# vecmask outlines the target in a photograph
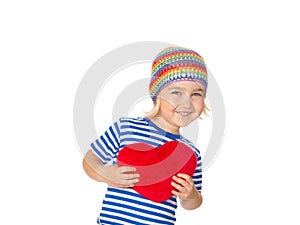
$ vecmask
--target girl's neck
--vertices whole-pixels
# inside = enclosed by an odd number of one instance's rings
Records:
[[[165,130],[167,132],[174,134],[180,134],[180,130],[179,127],[173,126],[172,125],[167,123],[163,118],[159,117],[155,117],[150,120],[156,125],[163,130]]]

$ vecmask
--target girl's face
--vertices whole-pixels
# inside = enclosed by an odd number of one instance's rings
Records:
[[[179,133],[179,128],[186,126],[199,117],[204,109],[204,102],[205,90],[202,84],[198,82],[184,81],[180,81],[171,84],[164,88],[159,95],[160,101],[160,105],[159,116],[163,123],[164,129],[170,132],[175,133]]]

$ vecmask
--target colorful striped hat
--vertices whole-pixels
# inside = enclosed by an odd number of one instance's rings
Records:
[[[155,102],[157,96],[162,89],[172,83],[178,81],[193,81],[200,82],[207,90],[207,83],[208,81],[207,76],[207,72],[204,60],[199,54],[192,50],[186,48],[180,47],[168,47],[159,52],[152,64],[151,78],[149,88],[150,95],[153,101]]]

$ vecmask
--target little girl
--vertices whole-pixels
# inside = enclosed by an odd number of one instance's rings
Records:
[[[202,185],[202,176],[200,151],[189,141],[180,134],[180,128],[186,126],[207,112],[204,101],[207,88],[207,71],[203,58],[197,53],[189,49],[180,47],[169,47],[160,51],[153,63],[149,91],[155,107],[142,118],[121,118],[109,127],[106,132],[91,144],[91,148],[83,158],[83,167],[88,176],[97,181],[108,183],[108,188],[102,204],[102,209],[97,220],[98,224],[174,224],[176,220],[175,213],[177,206],[177,196],[183,209],[191,210],[198,208],[202,203],[201,189]],[[170,198],[163,202],[154,202],[142,196],[132,188],[139,180],[140,175],[135,172],[136,168],[129,166],[117,166],[117,157],[120,150],[130,144],[141,142],[157,147],[171,141],[182,142],[192,148],[197,158],[197,167],[192,177],[186,174],[177,174],[171,183],[174,189]]]

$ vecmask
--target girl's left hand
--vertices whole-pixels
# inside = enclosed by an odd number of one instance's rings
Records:
[[[172,190],[172,194],[179,197],[183,200],[191,199],[192,198],[197,194],[197,190],[195,189],[193,180],[192,179],[189,175],[180,173],[176,175],[178,176],[173,176],[173,180],[174,180],[171,184],[177,191],[176,190]]]

